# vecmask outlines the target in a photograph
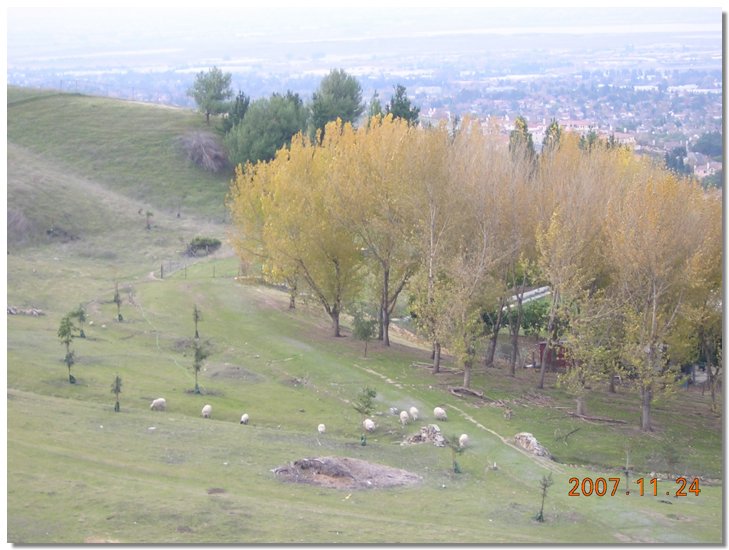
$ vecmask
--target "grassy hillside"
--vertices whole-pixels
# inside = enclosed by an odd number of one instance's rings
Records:
[[[178,208],[189,215],[220,221],[224,218],[223,198],[227,190],[229,175],[214,176],[192,167],[181,152],[178,140],[188,132],[205,129],[204,118],[191,111],[74,94],[52,94],[9,87],[8,92],[8,142],[23,148],[42,158],[53,175],[69,173],[91,180],[128,197],[149,203],[153,211],[160,209],[176,212]]]
[[[708,413],[708,396],[694,389],[680,394],[676,403],[656,404],[654,433],[638,431],[639,399],[625,386],[616,394],[596,391],[587,406],[591,414],[627,421],[623,424],[589,423],[568,416],[574,402],[549,379],[545,391],[535,391],[536,373],[524,369],[514,380],[501,369],[477,370],[473,386],[485,390],[486,400],[456,398],[446,388],[460,383],[460,372],[450,370],[436,376],[416,364],[428,360],[427,352],[398,343],[388,350],[372,343],[365,359],[360,341],[329,337],[328,322],[317,304],[301,302],[295,311],[288,311],[288,297],[280,291],[235,280],[239,266],[226,247],[213,257],[195,260],[180,256],[186,242],[199,233],[225,238],[222,202],[227,184],[185,164],[172,144],[176,135],[203,122],[190,113],[101,99],[8,89],[8,207],[17,223],[9,237],[7,304],[43,309],[43,316],[7,315],[8,541],[19,543],[84,542],[164,543],[349,542],[679,542],[722,541],[722,419]],[[408,488],[346,491],[280,482],[270,470],[291,461],[313,456],[348,456],[405,469],[422,476],[422,483]],[[401,446],[400,442],[432,419],[434,405],[446,405],[450,420],[439,424],[447,436],[469,433],[472,445],[458,460],[464,473],[453,474],[451,451],[429,445]],[[69,384],[57,332],[61,317],[81,302],[88,308],[87,339],[75,339],[77,385]],[[634,479],[652,471],[701,477],[701,494],[675,498],[675,481],[661,479],[659,496],[638,496]],[[194,395],[191,348],[194,304],[203,311],[200,334],[213,350],[199,379],[204,395]],[[377,388],[377,431],[360,446],[361,419],[350,404],[364,385]],[[621,491],[614,496],[570,497],[570,478],[621,477]],[[509,439],[519,431],[531,431],[555,456],[554,462],[532,457],[514,448]],[[418,406],[424,420],[403,428],[387,409]],[[166,195],[194,188],[200,204],[177,215],[174,200]],[[539,480],[550,473],[555,481],[546,499],[544,524],[533,520],[540,503]],[[115,413],[111,384],[116,374],[122,378],[121,413]],[[169,403],[166,413],[149,411],[149,401],[163,395]],[[115,321],[114,284],[119,284],[124,322]],[[629,497],[621,469],[628,457],[633,469]],[[205,402],[213,405],[213,419],[203,421],[199,412]],[[114,164],[108,171],[94,168],[97,156]],[[153,171],[151,165],[166,166],[180,177]],[[154,211],[152,230],[145,229],[145,211]],[[238,424],[243,411],[252,417],[248,427]],[[325,422],[328,431],[319,437],[315,426]],[[49,227],[62,228],[65,233],[47,234]],[[507,420],[503,405],[514,411]]]

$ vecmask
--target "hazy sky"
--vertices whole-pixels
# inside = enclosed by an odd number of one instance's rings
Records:
[[[323,7],[267,8],[258,3],[251,7],[196,9],[187,7],[159,8],[8,8],[8,62],[13,63],[28,55],[59,54],[67,51],[120,49],[125,50],[178,47],[188,41],[226,41],[234,39],[252,42],[263,40],[294,43],[298,41],[357,40],[378,37],[497,33],[503,35],[515,32],[558,32],[567,33],[630,32],[721,31],[721,8],[715,8],[563,8],[460,8],[436,6],[389,8],[377,5],[343,8]]]

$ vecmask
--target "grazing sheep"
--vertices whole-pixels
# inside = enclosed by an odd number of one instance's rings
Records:
[[[210,404],[206,404],[202,409],[201,414],[203,418],[210,418],[211,416],[212,411],[212,407]]]
[[[363,426],[365,430],[369,432],[373,432],[375,429],[375,425],[374,421],[368,418],[363,421]]]
[[[248,424],[249,420],[249,415],[246,413],[244,413],[241,417],[240,424]]]
[[[435,407],[433,411],[433,414],[436,419],[442,421],[446,421],[447,419],[447,414],[445,410],[443,408],[439,407]]]
[[[319,434],[324,434],[326,430],[326,428],[325,424],[321,423],[323,424],[319,424],[317,428]]]
[[[460,435],[459,440],[459,447],[464,448],[469,444],[469,436],[465,433]]]
[[[418,420],[419,414],[419,412],[417,408],[413,406],[411,406],[409,410],[409,413],[413,420],[414,421]]]
[[[150,406],[150,410],[165,411],[166,409],[166,400],[163,398],[158,398],[154,400],[153,400]]]
[[[401,424],[404,426],[408,424],[410,420],[410,416],[409,416],[408,412],[403,410],[400,414],[399,416]]]

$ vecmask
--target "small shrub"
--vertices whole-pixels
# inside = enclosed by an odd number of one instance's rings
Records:
[[[122,383],[122,379],[116,374],[114,381],[111,386],[111,393],[115,394],[116,398],[114,409],[115,413],[120,411],[119,395],[121,393]]]
[[[367,355],[367,351],[368,343],[374,338],[377,320],[365,317],[361,312],[357,312],[354,316],[353,336],[358,340],[365,342],[364,353],[365,358]]]
[[[353,408],[364,417],[369,416],[374,409],[374,401],[377,394],[376,390],[368,387],[363,387],[357,398],[353,404]]]
[[[204,256],[214,252],[221,247],[221,242],[219,239],[208,237],[203,237],[197,236],[187,246],[186,254],[189,256]]]
[[[540,522],[544,522],[545,521],[543,512],[545,499],[546,499],[548,489],[553,483],[552,476],[550,472],[549,476],[543,476],[539,483],[541,491],[541,504],[540,511],[536,514],[535,519]]]
[[[214,173],[219,173],[225,170],[228,166],[228,161],[225,149],[220,141],[214,134],[207,132],[191,132],[180,138],[180,144],[185,155],[191,162],[204,170]]]

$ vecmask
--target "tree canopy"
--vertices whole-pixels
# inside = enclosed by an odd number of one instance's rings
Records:
[[[242,121],[233,128],[225,138],[225,142],[229,152],[230,161],[235,165],[249,162],[266,161],[271,160],[275,157],[276,151],[290,143],[292,137],[306,127],[307,119],[307,110],[299,96],[289,91],[284,95],[274,93],[270,98],[263,98],[253,101],[248,108]]]
[[[318,89],[313,93],[311,105],[311,123],[314,136],[317,131],[323,131],[326,123],[340,119],[344,122],[349,122],[354,124],[364,111],[365,107],[362,101],[362,89],[356,78],[348,74],[343,69],[333,69],[328,75],[323,78]]]
[[[194,82],[187,92],[188,96],[194,99],[198,107],[199,111],[205,115],[207,124],[209,124],[210,116],[226,112],[229,108],[227,101],[233,94],[231,87],[231,73],[224,73],[218,68],[214,66],[206,72],[202,71],[197,74]]]
[[[509,136],[509,149],[513,155],[524,155],[530,158],[533,158],[535,153],[532,135],[529,131],[527,121],[523,116],[519,115],[515,120],[514,127]]]
[[[571,132],[560,133],[558,146],[549,145],[550,153],[532,157],[527,122],[519,119],[508,148],[495,129],[466,119],[453,134],[445,124],[425,129],[389,114],[357,129],[340,121],[328,123],[321,142],[299,134],[271,160],[239,167],[228,199],[235,227],[234,244],[240,255],[291,286],[299,283],[318,299],[332,321],[334,335],[340,335],[339,317],[352,304],[368,301],[370,311],[378,311],[385,344],[389,319],[401,292],[406,291],[417,328],[433,344],[435,373],[438,367],[438,351],[442,345],[463,369],[463,387],[471,385],[477,356],[483,352],[486,365],[501,324],[507,321],[512,341],[511,368],[515,370],[518,336],[529,316],[521,305],[528,286],[549,286],[551,293],[540,317],[550,350],[564,345],[574,366],[559,381],[576,399],[578,415],[584,413],[586,395],[596,384],[611,381],[616,373],[630,375],[641,406],[641,428],[650,431],[652,402],[675,391],[681,363],[704,357],[714,378],[719,379],[721,366],[722,213],[720,192],[707,189],[623,148],[598,139],[585,148],[585,139]]]
[[[226,113],[227,115],[223,121],[223,132],[226,134],[230,132],[233,128],[243,120],[250,104],[250,97],[240,90],[232,103],[231,102]]]
[[[708,132],[701,135],[692,148],[693,151],[698,152],[711,157],[720,157],[723,153],[723,144],[721,132]]]
[[[386,114],[390,114],[395,118],[400,118],[405,120],[412,125],[417,125],[419,117],[420,108],[411,104],[411,102],[407,95],[405,86],[398,84],[395,87],[395,92],[386,107]]]

